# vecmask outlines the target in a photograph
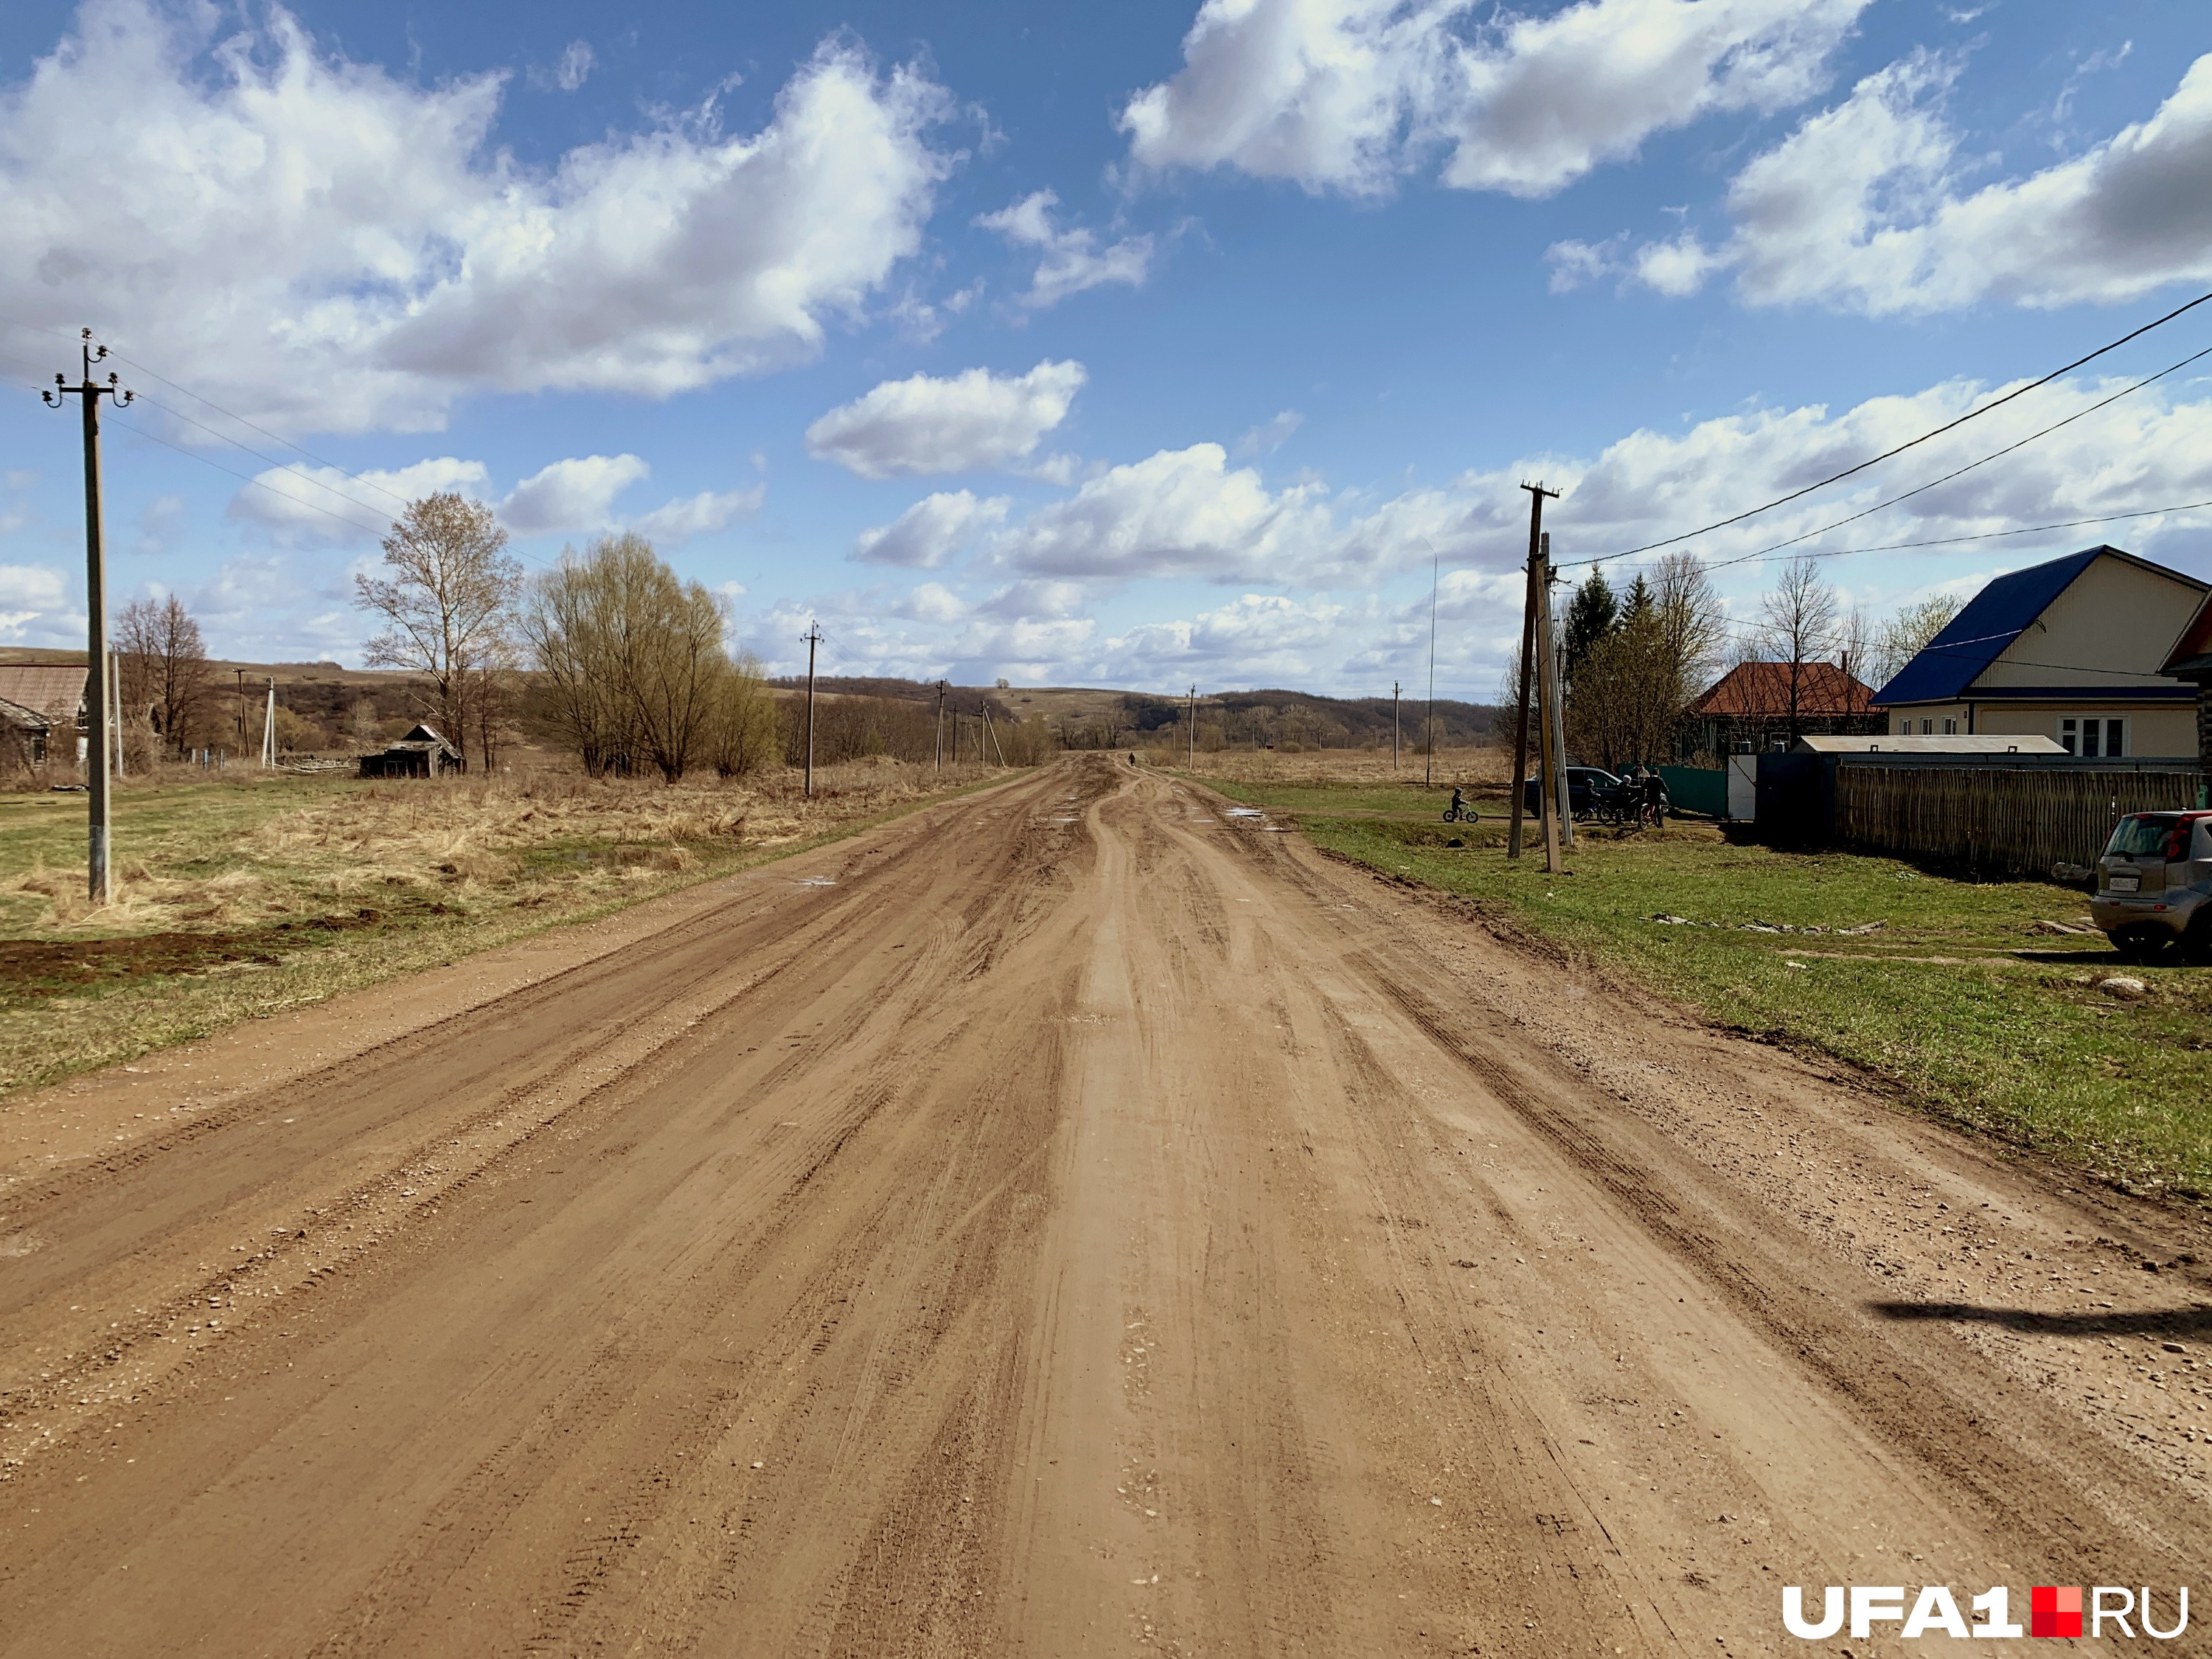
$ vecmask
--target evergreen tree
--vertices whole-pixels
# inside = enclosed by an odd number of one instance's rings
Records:
[[[1589,577],[1577,590],[1569,604],[1564,626],[1562,674],[1571,684],[1579,667],[1596,645],[1612,633],[1618,624],[1619,611],[1617,598],[1600,568],[1593,568]]]

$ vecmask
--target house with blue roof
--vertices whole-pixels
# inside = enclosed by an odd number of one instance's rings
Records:
[[[2212,585],[2114,548],[2102,545],[1994,579],[1875,696],[1893,735],[2044,735],[2081,758],[2197,757],[2197,684],[2166,671],[2182,637],[2212,592]]]

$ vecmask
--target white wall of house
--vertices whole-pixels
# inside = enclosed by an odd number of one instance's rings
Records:
[[[2203,598],[2203,586],[2107,555],[2094,561],[1976,678],[1975,688],[2112,684],[2158,669],[2169,654]]]
[[[2120,720],[2123,746],[2118,752],[2125,757],[2191,757],[2198,751],[2194,703],[2141,703],[2088,699],[2060,702],[1982,702],[1972,705],[1971,727],[1967,703],[1895,708],[1890,712],[1888,730],[1892,735],[2039,735],[2056,738],[2078,754],[2086,750],[2081,722],[2094,719],[2100,722],[2095,748],[2100,758],[2110,753],[2110,721]]]

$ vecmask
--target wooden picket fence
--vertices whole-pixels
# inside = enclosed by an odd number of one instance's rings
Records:
[[[1991,874],[2049,876],[2056,865],[2091,866],[2100,854],[2118,817],[2131,812],[2192,807],[2206,779],[2198,769],[2124,770],[1913,767],[1854,763],[1836,767],[1833,826],[1837,839],[1847,845],[1959,865]]]

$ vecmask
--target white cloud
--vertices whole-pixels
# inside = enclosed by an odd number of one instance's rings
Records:
[[[1376,500],[1309,480],[1272,491],[1255,469],[1229,470],[1221,447],[1206,443],[1113,469],[991,538],[994,562],[1024,573],[1103,583],[1165,576],[1327,588],[1370,582],[1439,561],[1464,573],[1510,569],[1525,556],[1526,499],[1516,485],[1540,475],[1568,491],[1547,514],[1561,560],[1601,556],[1713,521],[1942,424],[2002,389],[1953,381],[1911,396],[1876,398],[1833,416],[1821,405],[1755,411],[1704,422],[1680,434],[1637,430],[1589,459],[1537,456]],[[2212,496],[2212,401],[2174,402],[2140,392],[1895,507],[1805,545],[1819,548],[1994,531]],[[2063,382],[1869,474],[1863,480],[1696,541],[1707,558],[1732,557],[1813,530],[1948,471],[2110,395],[2124,382]],[[2106,532],[2147,544],[2172,525],[2153,518]]]
[[[600,531],[613,527],[612,502],[617,495],[649,475],[650,466],[635,454],[625,453],[612,457],[595,455],[557,460],[519,483],[498,506],[499,519],[515,534],[525,535]]]
[[[0,563],[0,638],[22,640],[36,622],[57,622],[68,590],[62,574],[48,566]],[[78,648],[83,650],[80,635]]]
[[[1013,568],[1034,574],[1094,577],[1195,575],[1223,580],[1287,575],[1303,559],[1327,510],[1318,506],[1319,487],[1297,485],[1276,495],[1253,469],[1227,470],[1225,451],[1217,443],[1200,443],[1182,451],[1161,451],[1142,461],[1117,466],[1082,485],[1073,496],[1045,507],[997,539],[997,556]]]
[[[881,383],[859,399],[829,411],[806,428],[808,452],[867,478],[948,473],[1006,466],[1031,455],[1043,438],[1064,421],[1087,375],[1081,363],[1046,360],[1024,374],[1002,376],[975,368],[948,379],[917,374],[905,380]]]
[[[998,212],[976,218],[977,226],[997,232],[1014,246],[1040,249],[1041,258],[1020,304],[1033,310],[1048,307],[1073,294],[1113,282],[1140,287],[1147,277],[1156,246],[1151,234],[1133,235],[1103,246],[1089,228],[1059,229],[1053,226],[1051,210],[1059,202],[1055,191],[1036,191]]]
[[[1291,438],[1304,422],[1303,416],[1293,410],[1285,409],[1267,422],[1249,429],[1239,438],[1233,453],[1240,458],[1261,457],[1272,453]]]
[[[1637,273],[1664,293],[1686,293],[1715,270],[1733,266],[1740,295],[1753,304],[1820,303],[1874,315],[1953,310],[1990,300],[2033,306],[2126,301],[2171,283],[2212,278],[2212,53],[2197,59],[2156,112],[2081,155],[2030,174],[1969,189],[1966,176],[1986,168],[1986,158],[1966,156],[1943,106],[1959,66],[1921,53],[1863,79],[1845,101],[1814,117],[1740,172],[1728,194],[1732,235],[1710,252],[1690,236],[1643,250]]]
[[[1353,615],[1351,608],[1322,594],[1301,598],[1246,593],[1228,604],[1188,618],[1141,625],[1100,642],[1098,664],[1112,679],[1141,684],[1187,674],[1202,681],[1303,686],[1334,678],[1346,648],[1346,625]]]
[[[979,499],[968,490],[935,493],[914,504],[890,525],[865,531],[856,539],[851,556],[862,562],[915,568],[939,568],[969,544],[979,532],[1004,521],[1011,502],[1006,496]]]
[[[941,584],[928,581],[920,585],[910,592],[900,609],[900,614],[927,623],[944,623],[958,621],[969,613],[969,607],[962,599]]]
[[[718,493],[711,491],[672,500],[634,521],[629,527],[658,544],[679,547],[694,538],[720,532],[733,522],[757,512],[765,498],[766,487],[763,483],[748,489]]]
[[[491,73],[422,88],[319,46],[287,11],[271,8],[260,25],[218,37],[228,15],[209,4],[169,13],[144,0],[84,0],[73,33],[0,102],[0,312],[62,331],[96,316],[115,346],[262,422],[297,429],[436,428],[456,398],[480,390],[684,390],[806,358],[819,347],[827,319],[860,309],[911,252],[952,161],[927,141],[951,100],[917,69],[878,72],[854,44],[833,37],[783,87],[767,125],[750,136],[725,135],[712,101],[647,131],[579,147],[538,169],[493,143],[503,82]],[[99,234],[85,234],[86,202],[100,203]]]
[[[410,500],[448,489],[477,497],[485,494],[489,473],[482,462],[447,457],[426,459],[401,469],[372,469],[351,477],[334,467],[315,465],[265,469],[229,502],[228,517],[264,526],[285,543],[380,538]]]
[[[587,42],[579,40],[570,43],[564,51],[554,74],[555,83],[563,91],[572,93],[580,89],[596,64],[595,55]]]
[[[1172,79],[1135,94],[1120,117],[1135,163],[1145,169],[1232,167],[1255,176],[1292,180],[1309,190],[1379,194],[1440,152],[1445,185],[1534,198],[1554,192],[1603,162],[1631,156],[1647,137],[1718,112],[1781,109],[1812,95],[1827,82],[1829,57],[1869,0],[1583,0],[1543,18],[1500,12],[1478,24],[1472,0],[1206,0],[1183,42],[1184,65]]]

